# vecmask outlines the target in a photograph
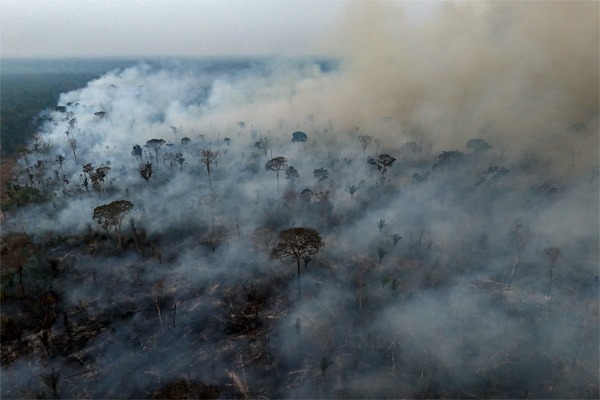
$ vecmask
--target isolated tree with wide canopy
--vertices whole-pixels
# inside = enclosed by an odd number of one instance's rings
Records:
[[[119,249],[122,243],[121,236],[121,226],[124,216],[133,208],[133,204],[126,200],[117,200],[110,203],[99,206],[94,209],[93,218],[95,220],[101,225],[104,230],[108,231],[112,229],[117,235],[118,241],[117,245]]]
[[[272,250],[271,255],[271,259],[283,259],[287,257],[291,257],[296,260],[297,265],[298,283],[297,281],[298,298],[301,299],[300,274],[300,260],[307,256],[315,254],[325,245],[319,233],[315,229],[307,227],[293,227],[279,233],[279,243]]]
[[[277,189],[279,192],[279,174],[281,170],[286,170],[288,166],[287,164],[287,160],[285,157],[279,156],[281,157],[276,157],[268,161],[265,165],[265,169],[268,171],[272,171],[276,173],[277,183]]]

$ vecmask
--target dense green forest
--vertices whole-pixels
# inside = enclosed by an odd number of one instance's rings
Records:
[[[60,94],[69,91],[82,87],[89,81],[98,75],[93,73],[72,73],[43,72],[39,73],[1,73],[1,107],[0,111],[1,119],[1,147],[2,155],[9,155],[14,153],[32,137],[39,125],[38,117],[41,111],[48,108],[52,108],[57,104]]]
[[[0,143],[1,155],[6,156],[11,155],[27,142],[36,131],[40,124],[38,118],[41,112],[47,109],[53,109],[58,102],[60,94],[83,87],[91,80],[110,70],[130,65],[139,61],[127,59],[1,59],[0,64]]]

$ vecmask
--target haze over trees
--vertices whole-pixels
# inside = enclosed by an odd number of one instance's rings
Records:
[[[162,60],[111,72],[55,99],[14,164],[11,179],[3,183],[1,253],[1,398],[598,398],[598,266],[599,260],[597,59],[595,7],[580,2],[548,4],[555,12],[531,12],[530,4],[488,4],[478,13],[467,12],[476,5],[454,4],[441,12],[435,29],[415,33],[401,20],[373,19],[382,26],[350,24],[375,35],[401,25],[406,42],[370,41],[359,57],[340,60],[272,59]],[[77,139],[77,165],[64,131]],[[154,149],[143,144],[160,137],[172,140]],[[304,132],[311,140],[291,142],[290,132]],[[441,17],[461,15],[460,36],[455,19]],[[359,136],[373,138],[364,148]],[[562,41],[553,32],[560,25]]]

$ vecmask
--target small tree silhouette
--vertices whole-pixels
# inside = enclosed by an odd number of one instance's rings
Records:
[[[176,162],[178,162],[180,166],[180,170],[182,170],[185,162],[185,158],[184,158],[182,153],[179,152],[175,154],[175,158],[174,158]]]
[[[329,366],[330,366],[334,363],[326,356],[325,356],[321,358],[320,365],[321,374],[323,377],[325,373]]]
[[[396,160],[395,158],[390,156],[391,155],[384,154],[380,154],[377,159],[371,158],[369,158],[367,162],[372,165],[375,165],[377,169],[381,172],[382,178],[385,174],[385,173],[389,167],[391,167]]]
[[[156,156],[156,160],[157,166],[158,168],[158,162],[159,158],[158,157],[158,153],[160,149],[166,142],[164,139],[152,139],[148,141],[147,141],[145,145],[145,147],[146,147],[154,151]]]
[[[363,157],[365,156],[365,152],[367,147],[373,142],[373,137],[369,135],[362,135],[358,137],[358,139],[361,144],[363,151]],[[363,160],[364,162],[364,157]]]
[[[50,372],[42,374],[40,376],[41,381],[45,384],[51,389],[53,398],[57,398],[58,396],[58,383],[60,378],[60,374],[59,371],[58,371],[53,368]]]
[[[315,178],[320,182],[322,182],[329,178],[329,172],[327,169],[323,168],[318,168],[320,169],[315,169],[313,172]]]
[[[286,169],[285,174],[285,178],[289,180],[292,186],[293,185],[294,185],[296,181],[299,177],[299,172],[292,166],[290,166]]]
[[[394,248],[396,247],[399,242],[402,238],[403,237],[398,234],[396,234],[398,233],[394,234],[389,237],[392,242]]]
[[[270,138],[269,138],[265,136],[259,136],[259,140],[256,143],[256,147],[262,149],[265,155],[265,157],[267,157],[267,153],[270,148]]]
[[[489,150],[493,147],[483,139],[479,138],[475,138],[477,139],[471,139],[467,142],[466,147],[472,149],[477,152],[484,152]]]
[[[149,184],[149,180],[151,177],[153,173],[152,163],[150,162],[146,162],[145,164],[141,165],[139,169],[139,176],[145,180],[147,184]]]
[[[143,152],[141,146],[135,144],[132,149],[131,155],[137,158],[140,164],[143,162]]]
[[[387,226],[385,219],[381,219],[377,221],[377,225],[379,229],[379,233],[381,234],[382,229],[386,226]]]
[[[383,248],[381,247],[377,249],[377,252],[379,260],[379,264],[381,264],[383,259],[388,252]]]
[[[65,161],[65,157],[62,155],[58,155],[56,161],[60,162],[59,163],[59,165],[62,173],[62,169],[63,163]]]
[[[308,138],[307,134],[303,132],[299,131],[297,131],[292,133],[292,142],[297,143],[307,142]]]
[[[354,195],[359,188],[358,186],[352,185],[345,190],[345,191],[349,193],[351,197],[351,203]]]

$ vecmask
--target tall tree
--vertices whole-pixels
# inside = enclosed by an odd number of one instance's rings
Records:
[[[561,255],[561,251],[559,247],[549,247],[544,250],[543,254],[547,261],[549,268],[549,281],[546,296],[550,298],[552,286],[553,280],[553,269]]]
[[[300,272],[300,261],[306,257],[315,254],[324,246],[324,242],[319,234],[315,229],[307,227],[294,227],[280,232],[279,237],[279,243],[272,250],[270,259],[284,259],[291,256],[297,262],[297,272],[298,280],[297,284],[298,298],[301,299]]]
[[[213,162],[217,157],[218,156],[218,152],[216,151],[212,151],[211,148],[207,148],[198,152],[202,163],[206,166],[209,182],[209,188],[212,190],[211,174],[210,167]]]
[[[60,166],[60,167],[62,173],[62,169],[63,163],[65,161],[65,157],[62,155],[58,155],[56,161],[58,161]]]
[[[77,142],[75,139],[71,138],[68,141],[70,147],[71,147],[74,157],[76,165],[78,165],[78,162],[76,154]]]
[[[112,229],[117,235],[118,241],[117,245],[119,249],[122,243],[121,236],[121,226],[124,216],[133,208],[133,204],[126,200],[117,200],[110,203],[99,206],[94,209],[93,217],[107,232]]]
[[[159,158],[158,157],[158,153],[160,149],[166,142],[164,139],[152,139],[148,141],[147,141],[145,145],[145,147],[146,147],[154,151],[156,156],[155,160],[158,168],[158,162]]]
[[[276,173],[277,181],[277,189],[279,192],[279,174],[281,170],[283,170],[287,169],[287,160],[285,157],[279,156],[281,157],[276,157],[268,161],[265,165],[265,169],[268,171],[272,171]]]

